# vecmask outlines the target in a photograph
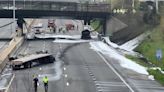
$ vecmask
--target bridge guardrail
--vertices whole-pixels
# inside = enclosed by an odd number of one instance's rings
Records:
[[[86,11],[91,12],[108,12],[112,11],[110,9],[110,4],[92,4],[80,3],[76,3],[60,2],[45,2],[41,1],[35,2],[33,1],[29,2],[17,1],[16,4],[16,10],[48,10],[63,11],[81,11],[88,12]],[[11,2],[4,1],[2,2],[1,0],[0,5],[0,9],[10,10],[13,9],[13,3]]]

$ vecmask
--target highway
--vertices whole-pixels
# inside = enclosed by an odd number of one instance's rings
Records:
[[[35,53],[39,51],[47,51],[55,57],[56,57],[56,61],[54,64],[50,64],[39,66],[33,67],[33,68],[14,71],[15,75],[16,75],[14,81],[13,92],[32,92],[34,91],[33,86],[33,75],[38,75],[40,81],[39,83],[38,92],[44,92],[44,90],[42,81],[42,77],[46,75],[49,77],[49,91],[47,92],[130,92],[129,88],[125,84],[111,68],[105,63],[103,58],[101,58],[101,56],[91,49],[90,50],[90,45],[87,43],[74,44],[62,43],[54,43],[53,40],[48,40],[44,39],[42,40],[26,40],[25,42],[17,52],[16,54],[17,56]],[[79,23],[79,27],[81,23],[82,22],[80,22],[69,20],[56,19],[56,25],[59,26],[64,26],[65,23]],[[79,35],[80,33],[79,31],[75,30],[66,33],[64,34],[74,35]],[[45,20],[37,20],[36,23],[40,22],[44,24],[44,28],[45,26],[46,28],[47,22],[46,18]],[[60,53],[62,57],[58,58]],[[59,34],[63,34],[64,33],[57,33]],[[80,29],[82,28],[81,26]]]
[[[48,92],[162,92],[163,88],[155,81],[149,80],[146,75],[142,75],[130,70],[121,67],[119,63],[114,59],[108,56],[94,50],[90,46],[89,42],[81,43],[62,43],[63,39],[57,39],[61,41],[61,43],[55,43],[53,39],[42,39],[38,40],[25,40],[24,44],[12,55],[19,57],[23,55],[31,54],[42,51],[47,51],[51,54],[57,59],[54,63],[31,67],[33,68],[11,71],[15,74],[15,78],[12,83],[15,84],[11,86],[13,92],[34,92],[33,81],[33,75],[38,76],[39,79],[38,92],[44,92],[44,87],[42,81],[43,76],[48,76],[49,80],[49,87]],[[55,19],[55,23],[58,27],[62,27],[68,23],[72,23],[79,26],[79,30],[71,30],[65,33],[61,32],[53,33],[50,34],[57,35],[80,35],[81,31],[78,31],[83,29],[82,21],[75,20]],[[48,19],[36,19],[33,25],[37,25],[39,23],[43,23],[43,29],[47,31],[47,25]],[[2,50],[6,45],[7,41],[0,41],[0,49]],[[97,39],[93,39],[92,42],[97,42]],[[8,35],[6,32],[4,35]],[[7,31],[2,31],[5,32]]]
[[[61,78],[58,80],[52,79],[56,77],[55,76],[56,71],[54,65],[56,63],[47,65],[35,67],[30,69],[21,70],[15,71],[16,75],[16,78],[15,83],[17,87],[15,92],[32,92],[32,79],[33,79],[32,75],[35,74],[39,74],[43,75],[48,74],[52,80],[50,80],[49,87],[49,92],[54,92],[54,90],[57,92],[97,92],[101,91],[114,92],[122,92],[122,90],[124,90],[123,92],[129,92],[129,90],[126,86],[119,78],[103,61],[100,56],[90,49],[90,46],[86,43],[84,44],[79,44],[74,46],[67,51],[62,58],[65,64],[64,63],[65,70],[63,69],[63,77],[61,74]],[[65,44],[57,44],[52,43],[52,40],[46,40],[46,42],[42,41],[35,41],[27,42],[27,44],[23,46],[22,47],[22,51],[21,49],[20,53],[33,53],[37,51],[41,51],[43,49],[39,47],[45,43],[46,45],[46,49],[44,49],[49,51],[47,52],[54,54],[55,57],[57,53],[57,52],[61,50],[61,48],[62,48],[64,48],[70,45]],[[42,90],[38,92],[43,92],[43,89],[41,85],[39,89],[40,90]],[[59,49],[59,45],[62,47]],[[41,72],[40,68],[42,68]],[[67,77],[64,76],[67,75]]]
[[[65,53],[63,61],[65,61],[67,70],[66,69],[65,74],[68,74],[69,77],[65,79],[69,82],[70,82],[70,86],[66,88],[66,91],[69,92],[108,92],[129,92],[129,90],[127,87],[113,71],[107,65],[99,55],[94,51],[90,49],[90,47],[88,43],[84,43],[86,44],[79,44],[75,46],[68,50],[69,51]]]

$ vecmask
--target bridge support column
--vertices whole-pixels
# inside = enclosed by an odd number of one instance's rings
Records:
[[[90,25],[90,19],[85,19],[84,21],[84,25]]]
[[[111,36],[112,34],[110,28],[111,30],[110,25],[110,19],[108,18],[104,18],[102,21],[102,33],[101,31],[102,36]]]
[[[18,18],[17,22],[18,28],[19,26],[19,31],[18,31],[20,36],[24,35],[23,34],[23,25],[25,22],[26,21],[22,18]]]
[[[102,36],[106,36],[107,26],[107,21],[105,17],[101,22],[102,22],[102,33],[101,31]]]

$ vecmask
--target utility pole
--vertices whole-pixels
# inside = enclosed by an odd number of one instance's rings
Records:
[[[13,0],[13,34],[16,30],[16,29],[15,26],[16,28],[15,17],[15,0]]]
[[[159,9],[158,4],[158,0],[155,0],[156,7],[156,11],[157,15],[159,12],[158,9],[159,11],[158,7]]]
[[[134,0],[132,0],[132,7],[134,10]]]

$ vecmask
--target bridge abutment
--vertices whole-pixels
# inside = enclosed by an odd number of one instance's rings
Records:
[[[101,35],[104,36],[108,36],[112,35],[112,32],[110,30],[110,25],[109,27],[110,23],[109,25],[110,18],[105,18],[101,20],[101,24],[102,26],[101,31]]]

